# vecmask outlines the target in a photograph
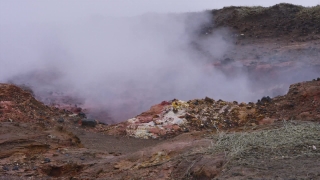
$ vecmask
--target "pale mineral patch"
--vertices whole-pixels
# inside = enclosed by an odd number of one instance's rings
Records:
[[[155,118],[151,121],[147,123],[139,122],[141,121],[137,118],[132,118],[127,120],[128,125],[126,130],[127,134],[127,135],[138,138],[146,139],[151,138],[155,138],[159,137],[159,135],[149,131],[151,130],[149,129],[159,128],[157,129],[164,130],[166,133],[170,131],[174,131],[173,125],[182,125],[186,123],[188,121],[184,118],[183,118],[186,114],[186,110],[189,106],[187,102],[179,100],[174,100],[171,104],[166,106],[159,114],[154,114]]]

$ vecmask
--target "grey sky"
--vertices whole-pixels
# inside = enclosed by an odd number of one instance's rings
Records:
[[[0,22],[4,23],[8,22],[17,21],[65,21],[83,17],[95,15],[106,16],[130,16],[142,14],[150,12],[157,12],[161,13],[172,12],[178,12],[199,11],[207,9],[215,9],[233,5],[238,6],[244,5],[249,6],[269,6],[283,2],[297,4],[307,6],[313,6],[319,4],[320,0],[285,0],[287,1],[281,0],[246,0],[244,1],[228,0],[219,1],[215,0],[188,0],[141,0],[93,0],[46,0],[0,0]]]

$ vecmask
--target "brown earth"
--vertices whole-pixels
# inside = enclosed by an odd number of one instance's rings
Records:
[[[125,128],[127,122],[111,125],[106,125],[92,120],[93,126],[86,126],[81,109],[61,106],[61,109],[43,104],[35,99],[29,89],[7,84],[0,84],[0,179],[214,179],[320,179],[319,167],[320,163],[320,78],[310,81],[292,84],[286,95],[271,98],[265,97],[254,103],[229,102],[207,98],[188,101],[188,124],[184,127],[189,130],[179,129],[171,130],[169,135],[163,134],[157,139],[138,139],[127,136]],[[210,11],[214,16],[211,24],[205,26],[202,38],[223,28],[228,28],[234,35],[235,45],[230,53],[219,59],[215,59],[212,64],[231,76],[236,75],[238,69],[233,63],[241,61],[251,78],[264,85],[265,89],[270,87],[266,80],[268,78],[285,76],[285,74],[295,75],[298,70],[311,68],[320,71],[320,29],[320,13],[319,6],[308,8],[286,4],[281,4],[266,8],[231,7]],[[164,102],[137,116],[145,122],[151,121],[168,103]],[[237,107],[230,113],[221,113],[214,120],[212,114],[224,107]],[[299,79],[302,74],[298,74],[295,79]],[[302,56],[301,62],[296,62]],[[275,78],[280,84],[283,82]],[[250,139],[251,143],[244,140]]]

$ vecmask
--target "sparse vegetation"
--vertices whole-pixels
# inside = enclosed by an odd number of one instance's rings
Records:
[[[312,18],[320,20],[320,5],[316,5],[318,6],[308,7],[306,7],[301,10],[297,15],[297,17],[304,19],[307,18],[313,19]]]
[[[267,8],[260,6],[255,6],[253,7],[241,7],[237,9],[238,15],[240,18],[244,18],[251,15],[255,14],[256,15],[263,14],[263,11],[264,13],[267,9]]]
[[[311,7],[306,7],[285,3],[281,3],[270,7],[254,6],[250,7],[246,6],[234,6],[226,7],[220,10],[211,10],[213,21],[212,21],[215,26],[209,30],[206,30],[206,32],[213,32],[215,28],[229,26],[239,33],[250,35],[249,37],[254,37],[259,38],[272,36],[279,37],[288,36],[289,34],[297,36],[310,36],[311,39],[318,39],[318,36],[314,35],[320,33],[319,29],[320,19],[320,5],[315,6]]]
[[[278,129],[264,130],[253,132],[245,132],[229,133],[222,132],[217,135],[213,137],[215,139],[210,148],[209,146],[209,153],[225,153],[228,160],[239,160],[249,157],[247,156],[264,157],[297,157],[305,155],[310,156],[320,156],[320,124],[311,122],[305,123],[296,124],[292,122],[284,122],[282,127]]]
[[[245,18],[254,15],[260,15],[266,12],[270,12],[271,9],[277,8],[281,9],[280,8],[284,9],[285,8],[289,8],[290,12],[291,10],[295,10],[297,13],[297,17],[300,18],[302,17],[307,18],[312,18],[319,19],[320,17],[320,5],[315,6],[311,7],[307,7],[299,6],[291,4],[285,3],[281,3],[270,7],[254,6],[250,7],[237,7],[236,9],[238,13],[238,17],[241,18]]]

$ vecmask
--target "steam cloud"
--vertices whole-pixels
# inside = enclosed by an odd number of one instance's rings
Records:
[[[233,47],[233,40],[226,30],[218,31],[205,38],[199,37],[199,27],[211,20],[210,14],[203,13],[167,14],[159,14],[151,13],[140,16],[115,18],[94,16],[78,19],[72,22],[23,22],[18,25],[14,23],[8,23],[0,27],[0,59],[1,63],[0,70],[0,82],[10,81],[20,84],[30,85],[39,99],[46,102],[46,95],[54,93],[61,93],[78,99],[84,107],[106,111],[111,118],[113,122],[118,122],[138,114],[151,106],[164,100],[179,99],[186,100],[208,96],[217,99],[244,101],[254,101],[261,97],[260,93],[255,93],[250,85],[250,81],[246,74],[241,72],[235,77],[230,78],[211,66],[207,67],[208,61],[207,53],[212,59],[219,59]],[[205,53],[201,53],[192,45],[196,42]],[[99,119],[103,121],[112,121],[109,119]]]

